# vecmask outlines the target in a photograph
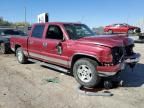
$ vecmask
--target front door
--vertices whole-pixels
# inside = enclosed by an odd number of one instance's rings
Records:
[[[67,45],[65,39],[64,41],[64,36],[60,26],[55,24],[51,25],[49,25],[46,33],[45,40],[43,44],[44,44],[44,50],[43,54],[45,58],[46,59],[50,62],[56,64],[64,66],[68,66],[68,57],[66,53],[67,49]]]

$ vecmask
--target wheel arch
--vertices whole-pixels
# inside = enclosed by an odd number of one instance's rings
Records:
[[[72,68],[75,62],[79,59],[84,58],[88,58],[94,60],[99,64],[97,65],[101,65],[100,61],[99,61],[98,57],[97,57],[93,55],[86,54],[80,53],[76,53],[78,54],[74,54],[71,59],[70,66]]]
[[[16,56],[16,52],[17,48],[20,48],[22,46],[18,44],[15,44],[14,48],[15,54]]]

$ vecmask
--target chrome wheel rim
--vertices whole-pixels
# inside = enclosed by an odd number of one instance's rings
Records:
[[[89,66],[85,65],[81,65],[79,66],[78,67],[77,72],[78,78],[82,81],[86,83],[90,81],[92,78],[92,72]]]
[[[21,63],[23,56],[23,55],[20,50],[19,52],[18,50],[17,55],[18,59]]]

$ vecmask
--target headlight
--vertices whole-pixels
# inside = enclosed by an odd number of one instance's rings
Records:
[[[123,58],[124,52],[124,48],[122,47],[116,47],[112,48],[112,50],[113,62],[114,64],[118,64],[121,60]]]

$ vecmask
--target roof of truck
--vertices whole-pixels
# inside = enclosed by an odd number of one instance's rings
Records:
[[[79,22],[47,22],[45,23],[34,23],[37,24],[82,24]]]

